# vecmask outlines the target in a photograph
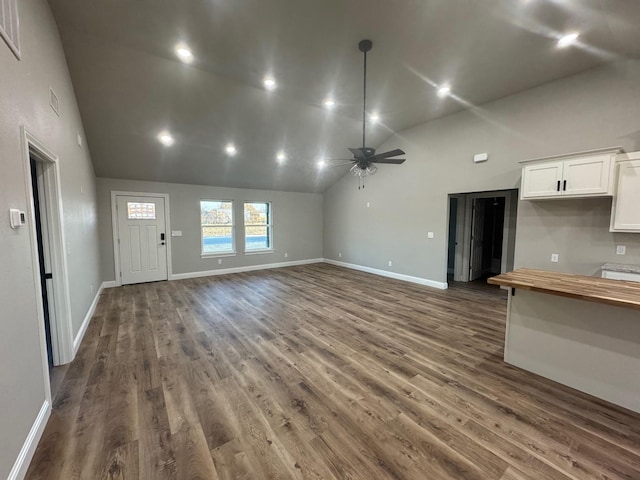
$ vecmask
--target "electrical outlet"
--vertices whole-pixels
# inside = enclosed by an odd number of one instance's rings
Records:
[[[288,258],[288,253],[285,252],[284,254],[284,258]]]
[[[339,259],[340,258],[342,257],[342,253],[340,251],[338,254]]]
[[[93,295],[94,291],[94,286],[92,283],[90,286],[90,294]]]
[[[218,265],[221,265],[223,263],[223,259],[221,258],[219,258],[218,261]]]
[[[393,262],[392,261],[388,261],[388,266],[391,267],[393,266]]]
[[[434,237],[434,232],[428,232],[428,237],[429,239],[433,239]]]
[[[619,255],[625,255],[626,253],[626,246],[624,245],[617,245],[616,248],[616,254]]]
[[[560,262],[559,261],[559,254],[555,253],[551,255],[551,262],[556,263]]]
[[[370,208],[370,202],[366,202],[367,209],[368,208]]]

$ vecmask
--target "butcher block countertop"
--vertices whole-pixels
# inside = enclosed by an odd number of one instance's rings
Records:
[[[517,289],[521,289],[578,299],[599,303],[640,310],[640,282],[636,282],[616,280],[531,269],[524,268],[489,278],[488,283]]]

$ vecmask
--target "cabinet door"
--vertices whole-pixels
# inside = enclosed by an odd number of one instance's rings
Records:
[[[611,155],[607,154],[567,160],[564,163],[564,176],[562,188],[562,194],[566,196],[578,196],[602,194],[604,195],[611,194],[609,190],[610,180]]]
[[[560,190],[563,171],[563,161],[553,161],[555,162],[534,163],[523,167],[522,180],[522,192],[521,199],[547,197],[557,197],[561,196]]]
[[[619,163],[617,169],[617,189],[613,204],[611,231],[617,231],[640,232],[640,160],[634,160]]]

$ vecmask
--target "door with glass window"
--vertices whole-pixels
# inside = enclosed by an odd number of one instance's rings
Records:
[[[121,284],[129,284],[167,280],[167,240],[165,228],[165,208],[164,197],[149,197],[123,196],[117,195],[116,199],[117,219],[117,238],[120,268]]]

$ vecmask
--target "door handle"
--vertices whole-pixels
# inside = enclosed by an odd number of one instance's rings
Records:
[[[165,244],[165,233],[161,233],[160,235],[161,245],[164,246]]]

